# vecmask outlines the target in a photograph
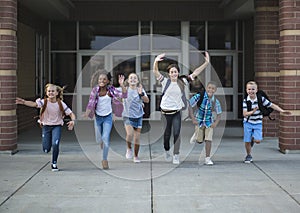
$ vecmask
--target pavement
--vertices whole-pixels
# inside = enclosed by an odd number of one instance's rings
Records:
[[[163,128],[160,123],[154,122],[147,123],[142,131],[140,155],[141,163],[134,163],[124,157],[126,148],[124,138],[125,133],[121,123],[117,122],[112,132],[111,147],[109,154],[109,170],[102,170],[100,165],[102,152],[99,145],[95,141],[92,122],[79,122],[74,131],[68,131],[63,128],[58,165],[60,172],[52,172],[50,168],[51,153],[46,154],[41,151],[41,129],[37,126],[18,134],[18,152],[12,155],[7,152],[0,153],[0,212],[34,212],[88,212],[133,213],[138,212],[153,213],[226,212],[261,212],[265,213],[272,212],[300,212],[300,154],[295,153],[283,154],[278,151],[278,138],[265,138],[261,144],[253,146],[253,164],[244,164],[245,152],[241,134],[241,128],[229,128],[216,130],[213,145],[213,166],[203,165],[204,159],[204,144],[190,144],[189,139],[193,133],[193,126],[188,122],[183,124],[182,131],[182,140],[180,156],[181,165],[175,165],[164,160],[162,141]]]

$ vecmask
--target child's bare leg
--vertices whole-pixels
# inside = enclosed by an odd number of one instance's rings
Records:
[[[136,128],[134,131],[134,157],[138,157],[139,150],[140,144],[140,136],[141,128]]]
[[[245,142],[245,147],[247,154],[247,155],[251,155],[251,143],[249,142]]]
[[[213,142],[206,140],[205,143],[206,157],[210,157],[211,147],[211,143]]]
[[[253,139],[253,142],[257,144],[258,144],[262,141],[258,140]]]
[[[126,137],[127,149],[131,149],[131,144],[133,137],[133,130],[132,126],[128,125],[125,126],[126,133]]]

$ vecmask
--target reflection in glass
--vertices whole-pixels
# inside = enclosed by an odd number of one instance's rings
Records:
[[[235,39],[236,41],[235,34],[235,23],[236,22],[233,21],[229,22],[209,22],[208,25],[208,49],[226,49],[231,50],[235,49]]]
[[[82,73],[81,71],[82,77],[82,87],[86,87],[95,86],[95,81],[93,85],[91,85],[91,77],[96,71],[100,69],[104,69],[104,61],[105,57],[100,55],[97,55],[93,56],[82,56]]]
[[[51,22],[51,49],[54,50],[76,50],[76,23],[74,22]]]
[[[193,46],[199,50],[204,50],[205,48],[205,23],[203,22],[190,22],[190,31],[189,44]]]
[[[138,22],[80,22],[79,27],[79,49],[95,49],[97,50],[102,49],[108,45],[113,43],[119,40],[132,36],[138,35]],[[138,40],[134,40],[130,39],[128,45],[125,41],[122,47],[124,49],[128,49],[132,50],[134,49],[138,49]]]
[[[64,86],[67,85],[67,87],[65,91],[65,93],[70,93],[74,92],[74,90],[76,82],[76,54],[70,53],[52,53],[51,57],[52,77],[52,82],[60,86]]]
[[[216,71],[217,72],[212,72],[211,77],[212,80],[216,82],[222,81],[221,82],[222,85],[218,85],[218,87],[233,87],[233,57],[231,56],[212,56],[211,59],[211,63],[214,68]]]
[[[153,49],[156,50],[180,50],[181,48],[181,26],[179,21],[177,22],[171,21],[173,22],[153,22]],[[164,36],[171,36],[176,38],[178,39],[171,39]]]
[[[126,79],[130,73],[136,72],[136,60],[135,56],[126,56],[122,55],[124,56],[113,56],[113,85],[117,87],[119,87],[118,80],[118,76],[120,75],[124,75]]]
[[[191,52],[189,55],[189,64],[190,70],[189,72],[190,74],[197,68],[202,64],[204,63],[204,59],[201,53],[197,52]],[[205,88],[205,71],[202,72],[202,73],[195,78],[195,80],[190,83],[190,91],[191,93],[195,93],[199,92],[202,87],[204,86]]]

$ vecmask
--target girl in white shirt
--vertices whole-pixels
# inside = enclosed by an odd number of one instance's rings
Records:
[[[179,164],[180,135],[181,125],[181,110],[185,108],[187,104],[184,92],[184,87],[197,76],[206,68],[209,63],[209,55],[206,51],[205,56],[205,62],[199,67],[194,70],[194,72],[185,78],[179,78],[179,74],[180,70],[178,64],[170,64],[167,69],[169,77],[167,78],[160,73],[158,69],[158,62],[163,61],[165,56],[165,53],[159,55],[155,58],[153,66],[153,70],[154,74],[158,81],[160,81],[162,85],[163,94],[160,105],[161,111],[165,118],[167,123],[166,125],[166,129],[164,132],[164,141],[165,157],[166,161],[172,161],[171,156],[169,152],[170,146],[170,140],[172,128],[173,128],[174,143],[173,158],[173,164]]]

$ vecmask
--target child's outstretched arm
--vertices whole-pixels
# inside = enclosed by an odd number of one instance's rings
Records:
[[[71,119],[72,120],[67,123],[68,129],[68,130],[72,130],[75,124],[76,117],[74,113],[73,112],[69,115]]]
[[[158,62],[163,60],[163,58],[165,55],[165,53],[161,53],[163,54],[159,54],[155,59],[153,65],[153,72],[156,78],[160,77],[161,74],[160,73],[158,69]]]
[[[277,111],[283,113],[287,115],[291,115],[291,112],[289,111],[287,111],[283,109],[277,105],[273,103],[272,102],[271,108],[272,108]]]
[[[191,80],[195,80],[193,79],[200,74],[204,69],[205,71],[205,69],[208,65],[210,61],[210,57],[208,53],[209,52],[205,52],[205,58],[204,56],[205,61],[202,65],[195,69],[191,75],[190,73],[190,75]]]
[[[28,101],[24,99],[17,97],[16,100],[16,102],[14,103],[19,104],[31,107],[37,107],[37,103],[32,101]]]

